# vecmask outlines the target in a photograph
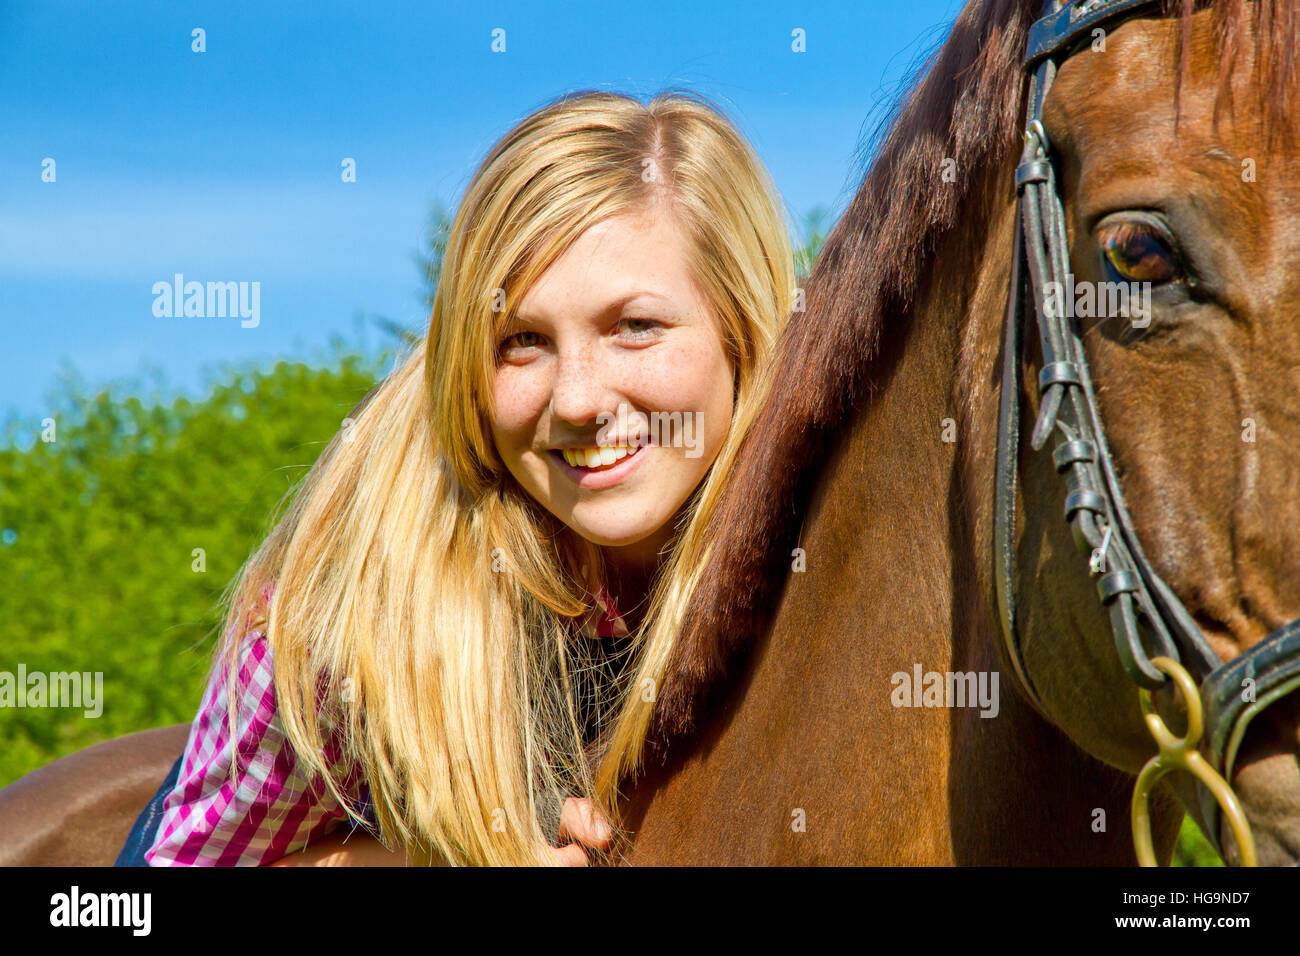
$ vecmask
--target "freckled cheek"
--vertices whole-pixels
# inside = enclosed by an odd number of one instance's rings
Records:
[[[706,343],[672,350],[665,350],[652,361],[642,363],[626,377],[630,385],[629,390],[641,403],[654,410],[675,411],[702,411],[715,407],[720,383],[725,382],[730,389],[730,373],[720,355]]]
[[[512,442],[529,443],[536,428],[538,419],[547,406],[550,393],[548,377],[537,374],[528,374],[529,369],[512,368],[499,372],[494,385],[494,426],[501,435]]]
[[[719,341],[711,340],[702,345],[693,357],[692,374],[692,408],[701,412],[703,419],[699,424],[702,430],[697,439],[703,441],[709,462],[720,448],[730,428],[733,407],[734,373]]]

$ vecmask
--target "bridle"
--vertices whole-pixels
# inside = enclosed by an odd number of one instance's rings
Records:
[[[1015,578],[1015,505],[1019,447],[1021,334],[1027,310],[1036,314],[1041,351],[1040,406],[1030,445],[1037,452],[1056,430],[1064,437],[1051,456],[1066,485],[1065,516],[1080,550],[1093,556],[1088,565],[1102,605],[1108,610],[1114,643],[1125,673],[1137,685],[1145,721],[1160,750],[1140,772],[1132,800],[1133,837],[1140,864],[1156,865],[1147,806],[1151,790],[1163,774],[1181,768],[1194,776],[1203,830],[1220,853],[1219,812],[1228,818],[1243,864],[1254,865],[1254,843],[1245,813],[1228,783],[1248,722],[1263,709],[1300,686],[1300,620],[1289,623],[1231,661],[1223,664],[1181,602],[1153,569],[1142,550],[1123,499],[1101,421],[1077,321],[1048,290],[1065,288],[1070,269],[1064,213],[1049,145],[1041,123],[1042,105],[1060,64],[1093,40],[1097,28],[1113,28],[1132,17],[1160,12],[1159,0],[1047,0],[1043,15],[1031,28],[1024,63],[1029,83],[1024,152],[1016,172],[1018,218],[1005,328],[995,493],[994,537],[995,585],[1006,653],[1029,702],[1047,719],[1047,713],[1026,670],[1017,637]],[[1187,708],[1187,731],[1182,738],[1173,736],[1151,703],[1151,692],[1173,680]]]

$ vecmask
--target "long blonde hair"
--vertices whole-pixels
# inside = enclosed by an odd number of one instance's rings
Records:
[[[795,293],[788,216],[769,177],[744,139],[709,101],[690,93],[662,93],[646,104],[606,91],[563,97],[526,117],[492,148],[466,189],[449,234],[427,336],[362,403],[316,461],[280,520],[228,589],[225,631],[234,636],[251,622],[262,624],[272,653],[278,714],[307,776],[319,777],[352,818],[362,811],[336,777],[343,760],[361,768],[384,840],[404,844],[412,863],[547,864],[563,798],[587,795],[612,816],[617,784],[605,769],[599,790],[584,755],[583,730],[575,708],[578,676],[589,668],[573,642],[575,618],[592,612],[591,580],[601,580],[600,551],[588,542],[565,544],[564,526],[519,487],[495,452],[490,425],[497,332],[545,269],[591,224],[666,197],[682,225],[693,274],[716,311],[736,377],[732,426],[716,461],[681,513],[674,541],[698,542],[740,440],[767,387],[763,371]],[[615,740],[639,754],[646,724],[625,675],[654,676],[672,636],[658,621],[661,607],[679,615],[702,559],[697,549],[659,574],[623,680],[585,686],[603,717],[618,714]],[[239,642],[231,639],[215,658],[234,694]],[[342,740],[342,753],[325,753],[326,732]],[[645,654],[640,639],[656,623]]]

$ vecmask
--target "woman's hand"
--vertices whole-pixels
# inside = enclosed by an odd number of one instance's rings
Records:
[[[589,858],[582,845],[600,849],[608,849],[611,830],[604,816],[597,811],[589,800],[569,797],[565,802],[562,811],[559,830],[561,846],[552,850],[561,866],[586,866]],[[566,839],[578,841],[565,843]]]
[[[306,846],[303,850],[292,853],[268,865],[273,866],[406,866],[408,862],[405,850],[389,851],[377,839],[364,833],[351,833],[337,831]],[[593,806],[588,799],[567,798],[562,810],[559,832],[561,845],[551,850],[560,866],[585,866],[589,862],[584,846],[600,849],[608,848],[611,832],[607,821]]]

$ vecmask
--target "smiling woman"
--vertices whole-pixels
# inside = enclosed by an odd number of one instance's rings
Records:
[[[770,179],[746,142],[715,108],[692,94],[664,94],[644,105],[629,97],[593,91],[564,98],[526,117],[493,148],[471,181],[451,228],[427,339],[363,402],[307,475],[290,508],[229,590],[228,632],[174,779],[155,799],[162,820],[143,854],[147,864],[392,863],[580,864],[609,844],[612,794],[596,788],[591,756],[604,747],[644,654],[640,637],[664,607],[680,608],[701,568],[703,533],[742,438],[766,391],[765,365],[795,294],[788,224]],[[348,820],[381,838],[340,838]]]
[[[675,530],[672,521],[711,465],[728,433],[733,407],[733,369],[722,340],[721,324],[689,273],[686,241],[670,210],[658,205],[603,221],[585,232],[529,291],[519,310],[534,318],[515,321],[527,330],[506,336],[494,382],[493,436],[497,452],[520,486],[566,525],[566,531],[601,546],[618,580],[641,575],[656,561]],[[702,447],[694,457],[669,443],[641,443],[650,431],[650,419],[664,413],[688,415],[702,431]],[[621,407],[622,433],[599,440]],[[639,290],[651,276],[655,290]]]

